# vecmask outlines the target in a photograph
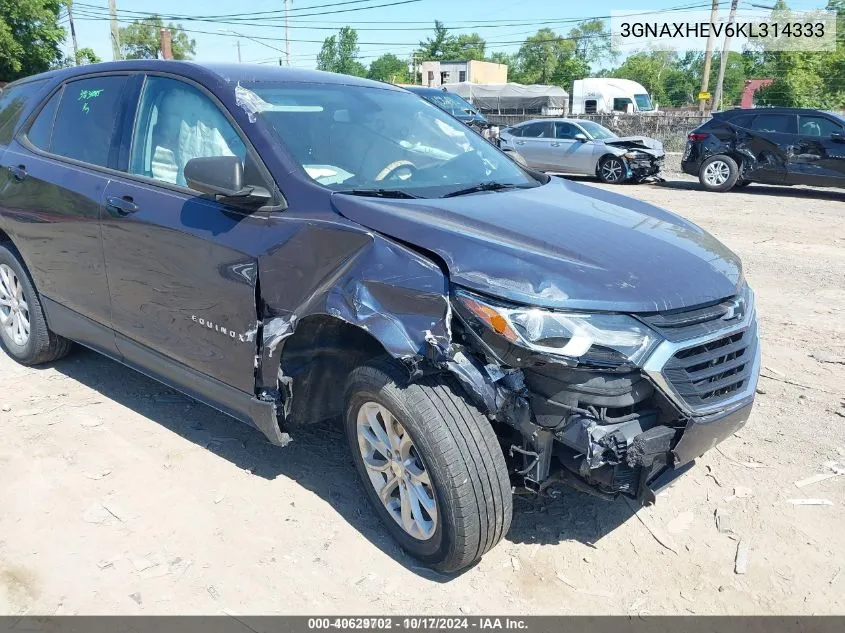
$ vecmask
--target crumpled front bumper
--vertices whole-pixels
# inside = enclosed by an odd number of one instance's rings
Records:
[[[628,169],[628,177],[637,180],[649,177],[658,174],[665,160],[665,155],[661,155],[656,157],[652,156],[632,159],[623,158]]]
[[[754,402],[750,401],[746,405],[727,414],[703,419],[691,419],[683,432],[680,439],[671,451],[672,463],[666,464],[649,472],[642,472],[637,498],[646,504],[654,503],[657,495],[690,469],[696,459],[741,429],[749,418]]]

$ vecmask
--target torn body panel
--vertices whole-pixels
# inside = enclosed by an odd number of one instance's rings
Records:
[[[339,413],[345,374],[366,359],[386,354],[406,364],[410,376],[426,358],[429,337],[445,343],[450,340],[448,285],[445,274],[438,265],[413,250],[374,233],[337,221],[301,223],[287,240],[258,257],[258,276],[260,281],[259,316],[262,324],[256,372],[256,391],[263,399],[276,400],[282,420],[315,420]],[[286,217],[271,218],[270,225],[286,223]]]

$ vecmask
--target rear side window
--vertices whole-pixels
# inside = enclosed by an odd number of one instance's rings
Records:
[[[47,103],[41,110],[27,132],[26,136],[31,143],[40,149],[49,151],[54,119],[61,95],[61,90],[51,97]]]
[[[552,127],[550,122],[534,122],[521,127],[522,132],[520,136],[528,138],[550,138],[552,135]]]
[[[754,115],[747,114],[734,117],[729,120],[730,123],[738,127],[745,128],[749,127],[754,116]]]
[[[842,127],[825,117],[808,115],[800,115],[799,122],[799,130],[801,135],[808,136],[829,137],[831,134],[842,131]]]
[[[10,142],[27,109],[28,104],[40,91],[44,85],[44,81],[30,81],[23,84],[16,84],[6,88],[0,94],[0,146],[5,146]]]
[[[50,148],[52,153],[99,166],[108,166],[110,153],[118,123],[122,92],[127,80],[127,76],[107,76],[83,79],[66,84],[57,110]]]
[[[795,117],[792,115],[782,115],[760,114],[755,117],[752,123],[752,129],[756,131],[775,133],[795,133]]]

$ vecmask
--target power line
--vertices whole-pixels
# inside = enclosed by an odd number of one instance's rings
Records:
[[[130,10],[120,10],[119,13],[130,15],[145,16],[157,15],[163,19],[172,20],[192,20],[222,22],[228,19],[249,18],[254,19],[258,16],[267,15],[275,15],[284,16],[284,9],[271,11],[213,15],[200,15],[170,14]],[[290,11],[303,11],[372,2],[376,0],[348,0],[343,2],[334,2],[326,4],[312,5],[290,9]],[[334,11],[324,11],[306,15],[324,15],[336,13],[342,13],[377,8],[391,5],[374,5]],[[83,3],[77,3],[77,6],[95,10],[105,10],[105,7]],[[423,1],[421,0],[407,0],[403,3]]]
[[[135,15],[134,19],[157,17],[166,20],[199,21],[221,23],[243,26],[254,26],[280,28],[281,24],[267,24],[274,18],[268,18],[258,22],[248,22],[261,13],[233,14],[214,16],[174,14],[170,15],[152,12],[122,10],[118,13]],[[465,26],[449,27],[450,30],[477,28],[491,28],[557,24],[568,24],[594,20],[605,20],[612,17],[608,15],[573,18],[557,18],[525,20],[480,20],[461,22]],[[673,11],[709,7],[710,3],[699,2],[653,11],[628,14],[632,17],[659,14]],[[389,6],[394,4],[380,4],[338,11],[322,12],[308,15],[324,15],[358,11]],[[291,28],[309,28],[317,30],[336,29],[336,25],[353,23],[343,21],[324,26],[291,25]],[[81,3],[76,6],[85,7],[90,15],[98,15],[94,11],[102,11],[103,7]],[[414,22],[400,21],[368,21],[360,24],[414,24]],[[356,30],[422,30],[414,27],[395,28],[369,29],[361,28]],[[330,5],[314,5],[307,7],[299,7],[298,11],[326,6],[337,6],[349,3],[335,3]],[[315,23],[326,23],[326,20],[303,21],[302,22]],[[271,14],[283,14],[283,11],[261,12]],[[415,24],[431,25],[432,21],[421,22]],[[357,2],[371,2],[377,0],[353,0]],[[307,15],[295,15],[296,20]],[[406,0],[406,2],[418,2],[422,0]],[[275,19],[283,21],[283,15]],[[728,1],[720,3],[727,5]],[[291,11],[298,10],[292,7]]]

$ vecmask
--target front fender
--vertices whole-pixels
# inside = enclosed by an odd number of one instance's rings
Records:
[[[295,332],[298,321],[312,315],[329,315],[365,330],[381,344],[389,355],[408,364],[413,364],[424,357],[432,338],[448,346],[451,336],[449,321],[451,317],[446,273],[432,260],[395,241],[363,228],[333,221],[304,223],[283,243],[258,259],[260,333],[256,385],[258,394],[277,389],[281,377],[279,370],[285,342]]]

